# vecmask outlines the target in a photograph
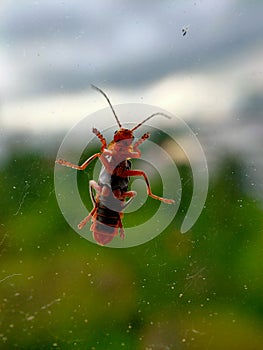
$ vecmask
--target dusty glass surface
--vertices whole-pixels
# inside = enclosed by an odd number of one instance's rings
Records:
[[[263,41],[262,3],[258,1],[233,0],[215,1],[128,1],[72,2],[27,0],[22,3],[11,0],[0,4],[0,28],[1,36],[0,59],[0,267],[0,349],[131,349],[145,350],[192,349],[261,349],[263,338],[263,299],[262,256],[263,249],[262,192],[263,79],[262,66]],[[142,127],[141,132],[151,131],[151,137],[142,147],[142,159],[134,161],[133,167],[146,169],[154,192],[161,195],[163,190],[180,200],[175,215],[161,234],[155,234],[159,224],[170,213],[153,200],[146,197],[145,184],[139,179],[132,180],[131,187],[141,195],[127,210],[123,222],[126,229],[148,222],[160,209],[151,229],[147,228],[141,244],[120,249],[101,247],[78,235],[62,214],[55,194],[54,179],[55,160],[65,136],[75,125],[93,115],[95,123],[82,131],[87,147],[81,152],[80,161],[99,151],[98,141],[91,132],[93,126],[102,129],[110,142],[114,129],[114,121],[104,98],[89,87],[94,83],[106,92],[114,107],[134,105],[120,117],[124,126],[130,127],[141,120],[140,105],[154,106],[176,117],[170,121],[160,118]],[[209,187],[206,202],[199,218],[183,235],[180,231],[193,197],[199,199],[194,190],[193,166],[182,149],[189,144],[177,122],[178,118],[186,123],[202,146],[209,170]],[[69,171],[62,173],[68,200],[76,226],[86,210],[90,210],[88,181],[98,176],[101,167],[98,162],[79,174]],[[177,168],[176,177],[171,179],[163,154],[157,159],[169,181],[167,187],[153,165],[155,157],[154,144],[161,146]],[[83,205],[83,213],[74,205],[73,188],[67,185],[75,176]],[[176,133],[177,143],[169,138],[169,133]],[[67,156],[74,157],[74,142]],[[106,117],[97,111],[106,111]]]

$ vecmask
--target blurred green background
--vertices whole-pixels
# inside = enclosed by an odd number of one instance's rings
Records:
[[[258,1],[225,1],[99,2],[24,1],[21,5],[12,0],[0,4],[1,49],[0,125],[0,349],[121,349],[154,350],[189,349],[261,350],[263,341],[263,211],[262,180],[263,44],[262,3]],[[83,116],[106,106],[105,100],[90,91],[90,82],[106,90],[113,103],[143,102],[160,106],[186,120],[198,137],[207,156],[210,181],[206,204],[200,217],[189,232],[181,234],[179,229],[192,195],[191,167],[175,152],[174,156],[183,184],[182,200],[176,218],[163,233],[151,241],[140,246],[124,249],[110,249],[93,244],[78,235],[68,225],[59,209],[54,192],[53,176],[56,154],[66,132]],[[135,214],[138,221],[151,214],[153,202],[149,199],[149,204]],[[85,191],[85,182],[89,175],[88,171],[80,176],[80,189]],[[151,179],[154,193],[161,193],[161,184]],[[130,213],[123,223],[128,226],[133,219]],[[184,37],[181,31],[185,25],[190,29]],[[110,118],[104,126],[113,125]],[[98,119],[98,128],[104,124]]]
[[[1,173],[1,303],[1,348],[47,349],[52,348],[69,349],[73,348],[86,349],[203,349],[207,348],[222,349],[260,349],[262,344],[263,303],[262,254],[262,209],[254,198],[245,191],[246,178],[240,159],[221,159],[219,173],[211,178],[206,206],[200,218],[191,231],[183,235],[176,228],[192,190],[184,191],[184,198],[176,220],[158,237],[144,245],[125,249],[113,249],[97,246],[80,237],[68,226],[58,208],[53,187],[53,156],[29,152],[22,153],[14,152]],[[179,172],[186,177],[188,170],[181,167]]]

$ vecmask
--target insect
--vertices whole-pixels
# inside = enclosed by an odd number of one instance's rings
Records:
[[[182,33],[184,37],[185,36],[189,30],[189,24],[188,26],[184,26],[182,29]]]
[[[103,135],[95,128],[91,131],[99,138],[101,145],[100,152],[96,153],[90,157],[81,165],[76,165],[62,159],[56,159],[57,164],[79,170],[84,170],[94,159],[99,158],[102,164],[102,167],[99,175],[98,182],[91,180],[89,182],[89,190],[91,199],[93,204],[93,208],[87,217],[86,217],[79,223],[78,228],[82,229],[91,218],[92,224],[90,229],[93,233],[94,240],[101,245],[105,245],[111,242],[115,236],[119,233],[121,238],[124,238],[124,230],[122,222],[123,215],[123,210],[128,206],[137,194],[135,191],[128,190],[130,176],[142,176],[146,184],[148,196],[165,203],[172,204],[175,200],[163,198],[152,193],[148,178],[145,172],[131,169],[131,158],[141,158],[140,145],[149,138],[150,134],[146,133],[133,144],[134,138],[133,132],[151,118],[157,115],[161,115],[167,118],[171,118],[163,113],[154,113],[148,117],[131,129],[123,128],[107,95],[98,87],[92,85],[93,88],[101,93],[106,99],[113,113],[119,128],[114,134],[113,139],[108,146]]]

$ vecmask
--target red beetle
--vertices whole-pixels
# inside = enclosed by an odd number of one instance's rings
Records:
[[[99,158],[102,164],[98,182],[91,180],[89,183],[90,196],[94,206],[89,215],[80,222],[77,228],[82,229],[88,221],[92,218],[92,224],[90,229],[93,233],[94,239],[101,245],[105,245],[111,242],[115,236],[119,233],[121,238],[124,238],[124,231],[122,223],[123,214],[123,210],[129,205],[136,195],[136,191],[128,191],[129,179],[130,176],[143,176],[146,183],[148,195],[153,198],[169,204],[173,204],[175,200],[163,198],[152,193],[147,175],[142,170],[131,170],[131,158],[141,158],[141,152],[138,147],[150,136],[147,132],[136,142],[133,145],[134,137],[133,132],[148,120],[157,115],[161,115],[165,117],[170,118],[163,113],[154,113],[130,130],[123,128],[114,110],[108,97],[102,90],[97,87],[92,85],[93,88],[102,93],[108,102],[120,129],[115,132],[113,141],[107,147],[107,143],[104,137],[97,129],[93,128],[93,132],[99,139],[101,143],[101,151],[93,155],[89,158],[80,166],[61,159],[56,160],[56,163],[79,170],[84,170],[95,158]]]

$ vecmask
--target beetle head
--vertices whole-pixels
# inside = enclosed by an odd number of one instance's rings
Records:
[[[120,128],[119,130],[115,131],[114,136],[114,142],[117,142],[125,140],[130,141],[131,144],[134,138],[133,133],[132,131],[128,129]]]

